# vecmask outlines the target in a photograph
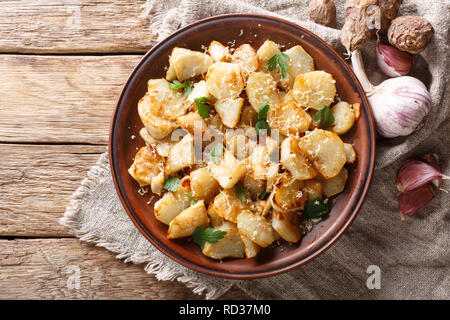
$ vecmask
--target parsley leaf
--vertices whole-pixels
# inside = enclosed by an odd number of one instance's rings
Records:
[[[181,82],[177,80],[173,80],[170,84],[169,82],[169,86],[172,90],[176,90],[177,91],[181,89],[186,88],[184,94],[184,96],[188,96],[190,93],[192,89],[191,82],[189,81],[184,81],[182,84]]]
[[[224,148],[223,145],[219,144],[218,144],[211,149],[210,153],[210,157],[213,162],[217,164],[219,164],[221,160],[222,156],[224,152]]]
[[[178,178],[177,178],[170,175],[164,180],[163,186],[163,190],[164,189],[168,191],[176,192],[178,190],[181,180]]]
[[[194,195],[190,192],[187,192],[187,196],[191,199],[190,200],[191,205],[193,205],[198,201],[192,196]]]
[[[267,189],[266,189],[260,194],[259,198],[260,200],[264,200],[265,196],[266,198],[267,193]]]
[[[235,189],[235,193],[238,198],[242,201],[246,201],[247,199],[248,194],[248,190],[240,184],[236,184]]]
[[[198,112],[202,118],[209,118],[210,114],[210,105],[205,103],[211,99],[207,97],[200,97],[194,99],[195,108]]]
[[[270,127],[266,121],[264,120],[260,120],[256,122],[255,127],[255,129],[258,136],[259,134],[259,130],[267,130],[267,133],[270,133]]]
[[[216,230],[215,232],[213,228],[206,228],[205,230],[203,226],[199,226],[194,230],[193,237],[194,242],[198,244],[201,247],[202,251],[206,242],[212,243],[216,243],[217,242],[224,237],[227,233],[228,232]]]
[[[282,77],[285,78],[287,77],[288,61],[289,63],[290,59],[288,55],[284,53],[278,53],[280,54],[276,54],[269,59],[268,63],[268,67],[269,71],[271,71],[275,70],[277,63],[279,67],[280,68]]]
[[[319,122],[319,128],[322,129],[328,129],[330,125],[333,125],[335,121],[333,114],[331,113],[330,106],[324,105],[319,109],[314,116],[314,120],[316,123]]]
[[[316,199],[309,200],[305,208],[304,214],[307,219],[317,218],[325,214],[330,212],[330,205],[327,198],[314,198]]]
[[[264,104],[260,106],[258,113],[258,120],[266,120],[267,116],[267,111],[268,113],[269,107],[270,107],[268,102],[265,102]]]
[[[185,98],[186,97],[191,93],[192,89],[192,87],[190,83],[189,84],[186,88],[184,94]]]

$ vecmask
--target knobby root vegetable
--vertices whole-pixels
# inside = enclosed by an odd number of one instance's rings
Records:
[[[392,45],[400,50],[408,52],[412,54],[417,54],[423,51],[432,37],[434,33],[433,27],[425,18],[417,16],[402,16],[393,20],[388,32],[388,39],[391,45]]]
[[[309,16],[310,20],[314,22],[322,25],[329,26],[335,22],[336,18],[336,9],[335,4],[333,0],[312,0],[309,4]]]

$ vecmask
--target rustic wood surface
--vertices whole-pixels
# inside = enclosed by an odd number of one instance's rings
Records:
[[[126,264],[116,259],[113,253],[76,239],[57,221],[63,214],[72,194],[86,174],[87,169],[97,161],[99,154],[105,152],[111,115],[122,86],[134,66],[155,41],[149,32],[149,21],[139,17],[144,0],[67,0],[13,1],[0,1],[0,137],[0,157],[3,161],[0,170],[0,299],[203,299],[179,282],[159,281],[144,272],[142,265]],[[81,278],[79,290],[68,286],[72,268],[79,268]],[[227,299],[251,299],[239,289],[234,288],[221,297]]]

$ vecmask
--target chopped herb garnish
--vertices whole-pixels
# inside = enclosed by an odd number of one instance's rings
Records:
[[[309,200],[305,208],[304,214],[306,219],[310,219],[317,218],[325,214],[330,212],[330,205],[327,198],[314,198],[316,199]]]
[[[241,184],[237,184],[235,187],[235,193],[238,198],[242,201],[246,201],[247,199],[248,194],[248,190],[243,186]]]
[[[177,178],[170,175],[164,180],[163,186],[163,190],[164,189],[168,191],[176,192],[178,190],[181,180],[178,178]]]
[[[266,189],[260,194],[259,198],[260,200],[264,200],[265,196],[266,198],[267,193],[267,189]]]
[[[324,105],[319,109],[314,116],[314,120],[316,123],[319,122],[319,128],[324,129],[328,129],[330,125],[333,125],[335,121],[334,117],[330,109],[330,106]]]
[[[210,153],[210,157],[213,162],[217,164],[219,164],[223,155],[224,151],[224,149],[223,145],[219,144],[218,144],[211,149]]]
[[[187,192],[187,196],[191,199],[190,200],[191,205],[193,205],[198,201],[192,196],[194,195],[190,192]]]
[[[192,85],[191,85],[190,81],[187,81],[181,82],[177,80],[173,80],[170,84],[169,82],[169,87],[173,90],[179,91],[181,89],[186,88],[184,94],[184,96],[188,96],[190,93],[192,89]]]
[[[207,97],[200,97],[194,99],[195,108],[198,112],[202,118],[209,118],[210,114],[210,105],[207,103],[205,103],[211,99]]]
[[[258,136],[259,134],[259,130],[267,130],[267,133],[270,133],[270,127],[266,121],[264,120],[260,120],[256,122],[255,127],[255,129]]]
[[[260,106],[258,113],[258,121],[261,120],[266,120],[267,116],[267,111],[268,113],[269,107],[270,107],[268,102],[265,102],[264,104]]]
[[[206,242],[211,243],[215,243],[217,242],[224,237],[227,233],[228,232],[217,230],[215,232],[213,228],[206,228],[205,230],[203,226],[199,226],[194,230],[193,237],[194,242],[200,246],[203,251],[204,246]]]
[[[268,67],[269,71],[274,71],[278,63],[278,65],[280,69],[282,77],[285,78],[287,77],[288,61],[289,63],[290,59],[288,55],[284,53],[278,53],[280,54],[276,54],[269,59],[268,63]]]
[[[190,83],[189,84],[186,88],[184,94],[185,97],[189,96],[190,92],[191,94],[192,88],[192,87]]]

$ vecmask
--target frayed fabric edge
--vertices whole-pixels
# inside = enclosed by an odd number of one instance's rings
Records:
[[[109,165],[107,153],[103,153],[100,157],[96,165],[92,166],[88,172],[87,177],[83,179],[80,186],[73,194],[70,204],[66,209],[64,216],[59,219],[59,223],[67,228],[72,233],[82,241],[92,243],[99,247],[102,247],[117,254],[115,258],[127,263],[139,264],[144,263],[146,264],[144,268],[147,274],[154,275],[158,280],[165,281],[172,281],[176,280],[184,284],[196,294],[200,295],[205,294],[205,299],[217,299],[231,288],[233,284],[231,282],[229,287],[219,291],[210,287],[206,284],[177,270],[176,265],[168,265],[147,252],[131,252],[119,243],[111,242],[104,239],[93,232],[83,229],[78,219],[81,208],[81,202],[96,184],[96,182],[103,174],[109,174],[108,169]]]

